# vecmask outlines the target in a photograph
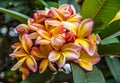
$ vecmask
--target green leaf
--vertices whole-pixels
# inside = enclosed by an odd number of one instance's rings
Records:
[[[65,4],[72,4],[75,8],[77,13],[79,13],[80,12],[79,7],[76,1],[77,0],[58,0],[58,2],[60,5]]]
[[[115,38],[107,38],[101,41],[100,43],[103,44],[107,44],[114,43],[118,43],[120,41],[118,39],[114,37]]]
[[[94,20],[97,19],[101,19],[103,22],[108,23],[110,22],[119,10],[120,8],[120,4],[119,6],[120,2],[119,0],[85,0],[82,7],[82,14],[83,18],[93,18]]]
[[[54,7],[58,8],[59,6],[59,4],[55,2],[51,1],[47,1],[46,3],[50,6],[48,7]]]
[[[27,23],[27,21],[29,17],[23,14],[10,10],[0,7],[0,12],[2,12],[9,15],[14,18],[18,20],[23,23]]]
[[[96,29],[99,28],[105,28],[106,24],[108,24],[113,18],[119,10],[120,8],[120,1],[118,0],[85,0],[82,6],[82,11],[81,12],[83,19],[90,18],[92,18],[95,22],[96,24],[96,21],[100,21],[99,20],[103,22],[104,24],[102,26],[98,27],[96,27]]]
[[[115,56],[120,56],[120,43],[110,43],[112,44],[108,44],[98,45],[98,53],[101,55],[107,55],[105,54],[110,55],[115,55],[113,56],[117,55]]]
[[[115,21],[108,25],[104,30],[99,33],[101,39],[104,39],[110,36],[111,36],[116,33],[120,31],[120,20],[116,20],[118,21]],[[118,35],[116,36],[120,35],[119,33],[115,35]]]
[[[37,72],[38,73],[33,73],[26,79],[21,82],[22,83],[45,83],[49,81],[52,77],[53,76],[53,72],[49,70],[46,70],[44,73],[40,74]]]
[[[43,0],[37,0],[44,5],[44,6],[49,8],[50,6]]]
[[[71,63],[72,72],[73,72],[74,83],[105,83],[105,82],[102,72],[98,69],[96,69],[98,68],[94,66],[93,70],[90,72],[85,71],[76,64],[75,63]]]
[[[114,57],[105,57],[107,64],[109,68],[115,79],[118,83],[120,83],[120,62],[118,58]]]

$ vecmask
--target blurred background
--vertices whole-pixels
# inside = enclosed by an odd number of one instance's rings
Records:
[[[11,69],[10,68],[16,63],[15,59],[14,62],[9,56],[9,54],[13,51],[11,47],[11,46],[13,43],[18,41],[18,34],[15,29],[15,27],[19,24],[21,23],[8,15],[0,12],[0,83],[21,83],[19,82],[23,79],[21,79],[21,72],[18,71],[18,70],[14,72],[9,70]],[[31,17],[33,13],[37,10],[45,9],[44,8],[44,7],[49,5],[50,6],[58,7],[59,6],[58,1],[59,0],[43,0],[45,1],[41,0],[0,0],[0,7],[1,7],[12,10],[25,14]],[[99,64],[97,64],[97,66],[103,73],[106,80],[106,83],[116,83],[120,83],[119,81],[116,82],[116,79],[113,78],[116,78],[114,74],[113,75],[113,71],[111,72],[109,68],[108,64],[110,64],[110,61],[113,61],[113,65],[117,63],[114,63],[114,61],[117,61],[119,64],[119,60],[120,59],[116,58],[115,59],[109,61],[110,58],[114,58],[113,57],[109,57],[109,58],[102,57],[102,58]],[[80,8],[81,8],[81,6],[84,0],[77,0],[78,3]],[[120,68],[117,68],[116,71],[120,70]],[[118,76],[120,77],[119,73]]]

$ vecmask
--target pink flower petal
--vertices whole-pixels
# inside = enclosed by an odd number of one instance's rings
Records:
[[[86,37],[90,35],[92,31],[93,26],[93,22],[92,19],[86,19],[83,21],[82,22],[79,27],[78,32],[78,36],[81,37]]]
[[[81,50],[81,46],[73,43],[67,43],[69,44],[65,44],[62,49],[63,51],[70,50],[80,51]]]
[[[32,57],[28,57],[26,60],[26,64],[29,69],[34,72],[38,71],[37,70],[37,64],[35,59],[31,56]]]
[[[77,27],[72,23],[64,21],[62,21],[62,24],[64,28],[68,30],[74,32],[72,33],[77,34]]]
[[[56,37],[52,37],[51,39],[51,43],[54,49],[59,50],[62,46],[63,48],[63,46],[65,43],[65,38],[61,35],[57,35]]]
[[[43,38],[47,40],[51,40],[50,39],[51,34],[44,30],[40,29],[36,31],[38,32],[38,34]]]
[[[25,34],[29,33],[30,29],[28,25],[24,24],[21,24],[17,26],[16,29],[18,33],[27,33]]]
[[[82,39],[78,38],[80,39],[76,39],[75,42],[76,44],[80,44],[82,48],[88,55],[93,56],[96,50],[96,45],[92,44],[91,42],[86,39],[80,38]]]
[[[64,66],[66,61],[66,57],[65,56],[61,54],[59,59],[58,62],[58,67],[60,68]]]
[[[20,58],[28,56],[28,54],[26,54],[26,52],[22,49],[18,50],[20,51],[16,51],[10,54],[9,56],[13,58]]]
[[[31,48],[33,44],[31,39],[29,38],[27,34],[24,34],[22,38],[22,41],[21,42],[24,49],[27,53],[29,53]]]
[[[87,54],[83,52],[81,52],[80,55],[80,59],[85,60],[93,64],[94,65],[100,61],[100,56],[96,53],[92,56],[90,56]]]
[[[61,21],[64,20],[64,17],[61,11],[55,8],[51,7],[50,11],[51,13],[52,18],[57,18]]]
[[[52,51],[51,51],[48,57],[49,61],[54,62],[58,61],[58,60],[60,57],[60,53],[54,50]]]
[[[71,50],[66,50],[68,51],[63,51],[62,53],[66,58],[68,60],[75,60],[79,58],[79,54],[75,51]]]

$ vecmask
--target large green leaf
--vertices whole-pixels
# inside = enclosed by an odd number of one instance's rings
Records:
[[[60,5],[63,4],[72,4],[75,8],[77,13],[79,13],[80,12],[79,7],[76,1],[77,0],[58,0],[58,2]]]
[[[100,27],[95,27],[97,31],[98,30],[103,29],[107,26],[105,25],[108,24],[113,18],[119,10],[120,8],[120,0],[85,0],[83,4],[81,13],[83,18],[83,19],[88,18],[92,18],[94,21],[96,26],[97,24],[96,23],[100,21],[103,22],[103,25],[99,26]]]
[[[52,78],[53,74],[53,72],[49,70],[46,70],[44,73],[40,74],[37,72],[38,73],[33,73],[26,79],[21,82],[22,83],[46,83]]]
[[[85,0],[82,7],[82,14],[83,18],[93,18],[94,20],[97,19],[99,20],[100,18],[103,22],[108,23],[113,19],[113,18],[119,10],[120,8],[120,1],[118,0]]]
[[[2,12],[9,15],[14,18],[18,20],[23,23],[27,23],[27,20],[29,17],[23,14],[10,10],[0,7],[0,12]]]
[[[104,30],[99,33],[101,39],[104,39],[111,36],[116,33],[117,33],[116,36],[120,35],[120,34],[116,32],[120,32],[120,20],[116,20],[118,21],[115,21],[107,26]]]
[[[105,55],[105,54],[109,55],[113,55],[120,56],[120,43],[112,43],[110,44],[103,44],[98,46],[98,53],[101,55]]]
[[[117,82],[120,83],[120,62],[118,58],[114,57],[107,57],[105,58],[108,66],[114,77]]]
[[[73,72],[74,83],[105,83],[105,82],[102,72],[98,69],[96,69],[98,68],[94,66],[93,70],[90,72],[85,71],[76,64],[75,63],[71,63],[72,72]]]

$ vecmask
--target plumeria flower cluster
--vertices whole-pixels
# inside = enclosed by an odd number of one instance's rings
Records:
[[[100,58],[100,57],[97,52],[97,39],[96,35],[92,32],[93,25],[93,21],[92,19],[88,19],[82,20],[82,16],[76,13],[75,9],[72,5],[64,4],[57,8],[52,7],[50,8],[45,8],[45,10],[41,10],[34,13],[33,18],[29,18],[28,20],[28,24],[21,24],[16,27],[16,29],[19,34],[19,39],[20,41],[12,45],[13,50],[14,49],[13,53],[10,54],[10,57],[17,59],[19,61],[10,69],[13,70],[19,69],[22,73],[22,78],[24,79],[28,77],[31,71],[33,72],[37,72],[42,73],[49,67],[50,70],[56,72],[59,68],[63,68],[65,64],[70,62],[74,62],[84,69],[88,71],[91,71],[93,67],[92,66],[99,62]]]

